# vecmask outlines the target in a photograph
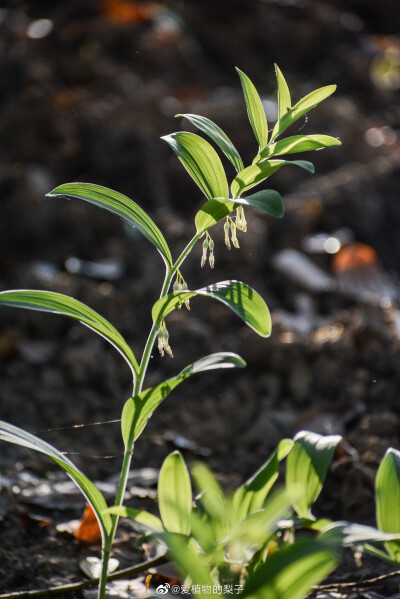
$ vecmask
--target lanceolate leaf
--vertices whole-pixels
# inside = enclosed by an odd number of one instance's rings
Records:
[[[211,199],[215,197],[227,197],[229,193],[227,179],[220,158],[214,149],[206,140],[199,136],[188,132],[180,132],[162,137],[171,147],[189,174],[207,198]]]
[[[189,474],[185,463],[179,451],[174,451],[165,459],[159,474],[158,489],[158,500],[159,508],[164,527],[168,531],[188,535],[190,534],[190,517],[192,509],[192,494]]]
[[[230,161],[238,172],[244,168],[243,162],[237,150],[229,138],[219,126],[209,119],[202,116],[191,114],[178,114],[177,117],[183,117],[187,119],[201,131],[212,139],[218,146]]]
[[[172,293],[158,300],[154,305],[152,311],[152,315],[154,323],[159,323],[172,311],[188,299],[196,295],[217,299],[226,305],[241,318],[243,319],[245,323],[263,337],[269,337],[271,330],[271,320],[268,308],[261,296],[253,289],[247,285],[239,281],[227,280],[194,291],[180,292]]]
[[[153,531],[160,532],[164,530],[161,520],[157,517],[150,513],[143,510],[133,508],[129,508],[124,506],[113,506],[115,507],[108,508],[107,512],[110,514],[119,516],[129,518],[135,521],[140,527],[145,529],[149,531]]]
[[[210,528],[216,542],[226,536],[229,517],[229,509],[222,490],[212,471],[204,463],[198,462],[191,467],[191,473],[196,490],[199,494],[196,498],[197,511],[196,514],[200,516],[203,524],[206,528]],[[197,531],[199,527],[194,524],[193,532]]]
[[[51,445],[37,437],[15,426],[0,420],[0,440],[23,446],[29,449],[37,451],[46,455],[57,463],[60,467],[64,469],[70,477],[76,484],[92,507],[97,519],[102,532],[103,540],[107,537],[111,529],[111,519],[109,515],[104,513],[107,507],[104,497],[94,484],[64,455]]]
[[[241,357],[233,353],[225,352],[220,352],[205,357],[188,366],[184,369],[176,376],[167,380],[156,386],[141,392],[138,396],[128,399],[123,409],[121,420],[122,436],[126,446],[137,439],[143,430],[148,420],[156,408],[171,391],[183,381],[187,378],[196,373],[214,369],[227,368],[244,367],[245,363]]]
[[[268,141],[268,125],[264,109],[259,95],[254,85],[248,77],[240,69],[236,68],[237,71],[240,77],[246,104],[249,120],[260,148],[263,149],[266,145]]]
[[[392,533],[400,533],[400,513],[399,509],[400,501],[400,451],[390,447],[386,452],[381,462],[377,472],[375,484],[376,492],[376,515],[378,528],[383,532]],[[395,561],[400,562],[400,541],[391,541],[384,544],[390,555]]]
[[[300,160],[295,161],[275,160],[269,160],[253,164],[243,170],[236,176],[231,185],[231,190],[234,201],[242,195],[242,193],[265,180],[283,166],[288,165],[296,165],[312,173],[314,172],[314,168],[311,162]]]
[[[276,190],[267,189],[255,193],[244,198],[240,198],[234,201],[245,206],[249,206],[265,212],[270,215],[277,218],[282,218],[284,214],[284,206],[282,197]]]
[[[14,291],[5,291],[0,293],[0,305],[34,310],[64,315],[80,322],[99,334],[115,347],[125,359],[129,365],[134,375],[138,373],[139,367],[133,352],[119,332],[104,318],[85,304],[75,299],[65,295],[49,291],[29,290],[18,290]]]
[[[191,594],[195,597],[201,599],[209,599],[210,596],[209,589],[213,589],[214,581],[211,575],[210,570],[205,557],[193,541],[181,535],[170,533],[166,533],[157,535],[166,545],[174,563],[183,578],[189,577],[192,588]],[[221,598],[221,594],[217,591],[211,595],[217,599]]]
[[[294,437],[294,445],[287,459],[286,470],[286,488],[289,495],[293,497],[293,506],[300,517],[307,518],[313,518],[310,508],[320,493],[335,450],[337,445],[342,438],[338,435],[322,436],[313,432],[301,431]]]
[[[278,87],[278,96],[279,118],[280,118],[286,114],[291,107],[291,101],[290,92],[288,86],[284,77],[279,67],[275,63],[275,69]]]
[[[220,199],[216,200],[208,200],[197,213],[195,217],[195,224],[198,235],[202,233],[223,219],[233,211],[238,204],[231,200],[225,199]]]
[[[245,484],[236,491],[233,498],[234,506],[238,518],[243,518],[251,513],[261,509],[264,505],[267,496],[278,477],[279,469],[279,464],[289,453],[293,446],[293,441],[290,439],[282,439],[275,451],[263,465]]]
[[[126,196],[120,193],[99,185],[84,183],[67,183],[56,188],[47,195],[47,197],[55,197],[78,198],[105,209],[121,217],[145,236],[152,245],[156,247],[161,254],[165,262],[169,267],[172,266],[172,259],[170,251],[164,237],[159,229],[146,212],[133,201]]]
[[[290,499],[282,489],[278,489],[268,497],[268,500],[263,508],[250,512],[239,521],[236,515],[233,531],[230,536],[230,539],[241,540],[242,544],[255,549],[254,544],[260,547],[265,547],[270,539],[277,531],[283,518],[286,522],[291,513]]]
[[[275,125],[272,133],[271,140],[272,141],[292,124],[325,99],[329,97],[336,89],[336,85],[325,86],[312,92],[303,98],[294,106],[281,117],[279,119]]]
[[[379,543],[396,540],[399,547],[400,544],[400,533],[394,534],[383,532],[373,527],[344,521],[337,521],[324,528],[319,536],[320,540],[328,541],[339,546],[351,546],[355,547],[371,543]]]
[[[231,213],[236,207],[240,205],[252,207],[278,218],[282,217],[284,213],[284,207],[282,197],[277,191],[271,190],[264,190],[243,198],[239,198],[233,201],[228,199],[208,200],[205,204],[197,213],[195,218],[195,222],[197,233],[201,234]]]
[[[330,136],[322,135],[297,135],[285,138],[263,149],[258,156],[256,162],[275,156],[287,154],[310,151],[335,146],[340,146],[341,142],[337,139]]]
[[[334,551],[321,541],[313,540],[301,540],[282,548],[273,554],[250,575],[240,597],[255,599],[302,599],[312,587],[320,582],[337,566],[338,560]]]

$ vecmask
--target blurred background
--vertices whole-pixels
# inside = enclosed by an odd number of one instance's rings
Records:
[[[286,214],[281,221],[247,210],[249,232],[239,238],[241,248],[227,252],[221,227],[214,229],[216,269],[200,268],[201,247],[195,248],[182,272],[191,288],[234,277],[253,286],[265,298],[273,314],[274,332],[269,340],[259,338],[220,304],[193,299],[191,313],[182,310],[169,316],[168,325],[174,360],[153,355],[147,383],[152,385],[209,352],[225,350],[240,353],[249,364],[245,371],[197,376],[178,388],[154,416],[136,451],[136,465],[158,467],[170,448],[181,447],[189,461],[203,457],[229,485],[238,482],[260,465],[281,437],[305,428],[325,434],[338,433],[346,437],[328,489],[331,515],[369,521],[373,518],[372,487],[377,465],[388,445],[399,446],[398,412],[400,313],[398,309],[400,200],[400,59],[399,10],[395,0],[248,0],[136,2],[132,0],[71,0],[65,3],[12,1],[0,8],[0,145],[0,288],[43,288],[73,295],[105,315],[124,334],[139,356],[150,326],[150,307],[159,295],[164,265],[152,246],[110,214],[79,202],[49,199],[44,195],[57,185],[74,180],[103,184],[128,195],[144,208],[162,229],[175,257],[193,234],[193,217],[204,200],[161,135],[192,127],[174,114],[197,113],[215,120],[228,134],[248,164],[257,150],[247,117],[236,66],[245,71],[259,89],[270,124],[277,114],[274,62],[283,70],[295,101],[316,88],[336,82],[337,92],[293,127],[290,133],[321,133],[340,137],[343,146],[297,157],[314,161],[317,174],[287,168],[274,175],[267,185],[284,195]],[[72,425],[117,419],[130,392],[130,372],[118,355],[86,328],[54,316],[4,309],[0,310],[0,418],[38,433],[71,455],[87,473],[102,480],[119,469],[122,448],[118,423],[72,429]],[[2,446],[0,464],[11,477],[22,451]],[[49,465],[26,453],[19,469],[43,477]]]

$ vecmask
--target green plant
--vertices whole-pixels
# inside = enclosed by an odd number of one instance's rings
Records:
[[[0,305],[61,314],[79,321],[103,337],[117,349],[128,363],[132,372],[133,390],[122,411],[122,433],[125,449],[120,478],[114,505],[117,509],[122,505],[134,444],[144,429],[150,416],[168,394],[179,384],[194,373],[220,368],[244,367],[245,363],[239,356],[226,352],[210,355],[188,366],[179,374],[149,389],[142,390],[153,345],[158,338],[159,353],[172,355],[165,318],[174,310],[184,305],[189,308],[189,300],[198,295],[218,300],[227,306],[258,334],[267,338],[271,329],[270,314],[264,301],[254,289],[239,281],[227,280],[195,290],[189,289],[181,269],[195,244],[202,239],[203,248],[202,267],[208,259],[210,267],[214,266],[214,243],[209,230],[221,221],[225,221],[224,228],[225,242],[228,248],[239,247],[237,232],[246,232],[247,228],[244,207],[253,207],[278,218],[283,215],[283,202],[279,193],[270,189],[243,196],[246,192],[265,180],[282,167],[294,165],[313,173],[313,164],[303,160],[290,161],[279,157],[283,155],[341,145],[337,139],[323,135],[296,135],[277,140],[281,133],[334,92],[335,85],[327,86],[310,93],[293,106],[287,84],[280,70],[276,67],[278,91],[279,117],[270,136],[262,102],[252,82],[242,71],[238,70],[243,90],[248,116],[259,147],[253,161],[246,167],[232,142],[218,126],[207,118],[195,115],[178,115],[186,118],[214,142],[232,164],[237,172],[229,187],[224,168],[216,150],[201,136],[188,132],[178,132],[164,137],[207,200],[195,217],[195,234],[175,261],[163,234],[149,216],[134,202],[122,194],[97,185],[82,183],[71,183],[59,186],[47,195],[52,198],[81,199],[118,215],[139,231],[160,253],[165,265],[165,277],[161,287],[160,298],[151,309],[153,322],[140,362],[122,336],[106,319],[78,300],[54,292],[29,290],[7,291],[0,293]],[[46,454],[62,467],[76,483],[94,510],[102,533],[102,550],[103,568],[99,586],[99,597],[104,597],[107,578],[107,567],[118,520],[118,513],[109,513],[103,496],[91,481],[67,458],[49,444],[10,424],[0,422],[0,439],[21,445]],[[315,495],[318,484],[308,488],[309,496]],[[247,502],[249,494],[243,489],[238,496],[244,493]]]
[[[326,525],[327,521],[316,521],[309,510],[319,494],[336,445],[341,439],[337,436],[322,437],[313,433],[302,432],[293,440],[283,439],[273,453],[257,472],[231,495],[225,494],[214,476],[205,465],[198,463],[192,467],[192,477],[198,494],[193,508],[191,485],[186,466],[180,453],[175,451],[166,458],[161,470],[158,487],[158,501],[161,518],[140,510],[124,507],[109,508],[109,513],[131,518],[152,537],[166,546],[171,557],[184,578],[183,588],[190,590],[193,596],[203,598],[213,588],[213,596],[222,597],[231,590],[237,597],[276,597],[279,588],[280,599],[295,599],[302,596],[337,565],[336,546],[328,540],[304,539],[294,541],[294,529],[308,527],[318,531]],[[287,471],[286,489],[269,494],[277,480],[280,463],[286,458],[292,462]],[[305,439],[308,451],[308,470],[299,456],[304,452]],[[306,506],[307,518],[301,518],[302,510],[297,508],[297,517],[292,509],[297,505]],[[301,480],[294,490],[295,480]]]
[[[255,474],[232,494],[225,494],[211,471],[201,463],[194,464],[191,470],[197,495],[192,506],[192,489],[187,468],[180,453],[176,450],[166,458],[161,469],[158,486],[158,501],[161,519],[145,511],[123,506],[110,508],[109,513],[130,518],[144,535],[142,541],[152,540],[163,545],[182,576],[181,590],[202,599],[211,593],[215,598],[233,594],[240,598],[249,597],[260,599],[300,599],[337,566],[339,548],[347,547],[366,552],[395,564],[399,562],[398,550],[400,541],[397,518],[397,512],[393,512],[393,505],[397,505],[400,487],[399,466],[399,452],[390,448],[382,461],[377,476],[377,516],[379,529],[370,526],[313,517],[311,509],[320,493],[335,450],[341,439],[338,435],[324,436],[302,430],[293,440],[283,439],[270,457]],[[286,478],[284,487],[270,493],[278,478],[279,465],[286,459]],[[389,553],[383,552],[379,547],[383,542]]]

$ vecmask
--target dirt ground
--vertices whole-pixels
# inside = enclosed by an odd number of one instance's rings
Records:
[[[0,130],[0,290],[15,288],[47,289],[73,295],[109,318],[140,356],[151,322],[150,311],[162,285],[163,263],[150,245],[110,215],[82,203],[43,198],[56,185],[74,180],[103,184],[134,198],[160,225],[175,257],[193,235],[193,218],[203,199],[168,146],[158,137],[189,126],[174,114],[195,113],[210,117],[226,131],[248,163],[256,151],[234,65],[246,71],[262,94],[268,116],[276,107],[274,61],[283,69],[295,99],[322,85],[337,83],[337,92],[294,130],[340,136],[343,146],[303,157],[315,161],[316,175],[288,168],[274,175],[270,185],[284,196],[286,213],[280,221],[247,210],[248,233],[240,237],[240,250],[226,251],[221,227],[215,232],[216,269],[200,268],[201,248],[196,247],[182,271],[192,289],[232,277],[252,285],[266,300],[273,316],[273,334],[268,340],[258,337],[219,304],[193,299],[192,310],[172,313],[168,321],[174,360],[153,354],[147,380],[148,387],[212,351],[235,351],[247,361],[247,369],[196,376],[179,387],[157,411],[136,447],[128,501],[148,506],[154,496],[157,473],[166,454],[178,446],[189,463],[202,458],[214,469],[227,489],[240,483],[262,463],[280,439],[303,429],[344,436],[316,509],[317,515],[374,524],[374,477],[386,447],[400,448],[400,421],[398,412],[400,321],[399,299],[400,161],[400,19],[396,1],[233,0],[148,3],[120,0],[29,3],[15,0],[0,8]],[[121,461],[120,412],[130,392],[130,372],[120,357],[91,331],[60,317],[3,308],[0,312],[0,418],[37,434],[67,453],[111,498]],[[0,453],[0,593],[34,590],[85,579],[78,562],[99,549],[78,544],[62,525],[81,516],[85,503],[60,471],[43,457],[2,443]],[[389,573],[390,567],[370,558],[359,564],[348,554],[331,580],[352,583]],[[338,587],[332,597],[398,598],[398,577],[363,586]],[[114,552],[123,568],[143,560],[129,524],[122,525]],[[350,265],[331,252],[340,244],[362,251]],[[87,590],[64,596],[89,597]],[[134,596],[124,589],[118,596]]]

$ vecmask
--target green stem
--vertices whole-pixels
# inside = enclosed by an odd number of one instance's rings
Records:
[[[105,547],[102,551],[102,569],[99,581],[98,597],[101,598],[105,597],[106,586],[108,577],[108,566],[111,549],[111,544],[108,548]]]
[[[133,392],[133,397],[139,394],[142,390],[144,380],[147,370],[152,350],[158,331],[159,323],[157,322],[152,325],[144,350],[138,373],[135,382]],[[131,431],[124,455],[114,506],[121,506],[123,502],[129,473],[133,450],[134,443],[133,438],[133,431]],[[118,515],[112,515],[112,523],[111,530],[104,544],[102,562],[102,570],[99,584],[98,599],[104,599],[107,580],[107,576],[108,564],[118,522]],[[172,267],[167,271],[161,291],[160,298],[167,295],[173,276],[182,264],[202,234],[197,233],[186,246]]]
[[[135,393],[141,393],[143,382],[147,371],[152,349],[157,335],[158,329],[160,323],[153,323],[143,354],[137,379],[138,390]],[[180,267],[192,249],[195,244],[200,238],[202,234],[196,234],[184,249],[175,263],[167,273],[164,282],[160,295],[160,299],[166,295],[167,295],[173,276]]]

